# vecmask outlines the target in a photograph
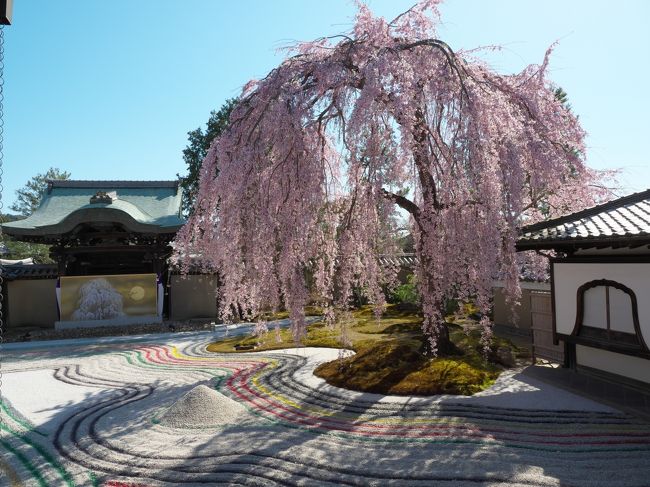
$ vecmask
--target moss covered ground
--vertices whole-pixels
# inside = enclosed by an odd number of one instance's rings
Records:
[[[480,330],[468,319],[456,319],[463,324],[449,323],[450,336],[455,349],[452,354],[442,357],[433,357],[427,353],[426,341],[420,329],[422,318],[411,309],[405,309],[396,304],[387,307],[380,319],[376,320],[371,307],[364,307],[352,312],[331,328],[320,322],[310,325],[302,346],[341,348],[340,331],[343,320],[347,321],[347,334],[351,349],[357,353],[349,357],[323,364],[315,370],[315,374],[333,385],[354,390],[387,394],[408,395],[456,394],[470,395],[489,387],[503,370],[503,366],[496,363],[496,354],[489,354],[486,360],[480,345]],[[214,352],[234,352],[253,349],[259,351],[286,348],[295,346],[290,330],[284,328],[278,335],[273,329],[262,336],[233,337],[210,344],[208,350]],[[513,344],[501,338],[494,338],[491,349],[509,349],[515,354],[519,352]]]

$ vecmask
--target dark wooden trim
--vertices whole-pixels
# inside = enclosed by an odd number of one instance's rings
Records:
[[[588,256],[557,257],[555,257],[550,259],[551,264],[556,263],[575,263],[586,264],[601,263],[605,264],[610,263],[650,263],[650,255],[605,255],[601,256],[592,255]]]
[[[541,249],[553,249],[564,252],[572,252],[577,250],[595,248],[605,248],[610,247],[614,248],[635,247],[650,245],[650,235],[646,234],[642,234],[634,236],[600,237],[586,238],[572,238],[541,240],[542,239],[529,240],[521,240],[516,243],[516,250],[521,251]]]
[[[73,255],[93,253],[102,253],[117,252],[122,253],[145,252],[156,252],[161,254],[170,255],[172,251],[172,248],[166,245],[161,246],[149,245],[113,245],[107,246],[97,245],[95,246],[73,247],[58,248],[56,252],[60,254]]]
[[[586,337],[569,335],[558,333],[558,338],[568,344],[581,345],[588,347],[597,348],[608,351],[637,357],[641,358],[650,359],[650,352],[635,346],[636,347],[626,347],[622,345],[604,341],[597,340]]]
[[[623,346],[627,346],[639,348],[641,347],[636,333],[632,333],[594,327],[586,325],[580,326],[579,336],[582,338],[587,338],[598,341],[607,342],[619,343]]]
[[[565,340],[564,342],[564,367],[575,370],[577,366],[577,362],[576,345]]]
[[[632,316],[635,333],[641,349],[647,352],[648,348],[645,342],[641,331],[638,313],[638,305],[636,296],[633,290],[623,284],[616,281],[605,279],[597,279],[585,283],[578,288],[576,295],[576,319],[571,336],[583,338],[578,335],[583,324],[584,312],[584,293],[588,290],[599,286],[616,288],[625,293],[630,297],[632,309]],[[624,345],[614,342],[610,342],[611,346],[626,348]],[[607,303],[608,312],[609,314],[609,303]],[[592,338],[588,340],[594,341]]]
[[[0,0],[0,24],[5,25],[10,25],[12,20],[13,0]]]
[[[635,330],[641,346],[629,348],[624,346],[618,346],[608,343],[583,337],[577,336],[578,331],[575,325],[571,335],[557,332],[555,293],[555,264],[571,263],[586,264],[650,263],[650,256],[642,255],[621,255],[617,256],[593,256],[559,257],[550,258],[551,283],[553,320],[553,337],[554,343],[559,343],[559,339],[565,342],[565,366],[576,368],[575,349],[576,344],[598,348],[618,353],[650,359],[650,353],[641,332],[638,316],[637,300],[632,290],[626,287],[632,294],[631,298],[633,306],[633,319]],[[583,313],[582,304],[577,302],[577,313]],[[578,317],[576,317],[576,325],[578,322]],[[580,295],[580,287],[577,294]],[[623,284],[617,283],[620,287]],[[600,281],[608,281],[604,279]]]
[[[552,324],[552,340],[554,345],[559,345],[559,341],[557,335],[556,313],[555,311],[556,307],[555,298],[555,290],[554,267],[554,262],[551,261],[550,266],[550,272],[551,294],[551,302]]]

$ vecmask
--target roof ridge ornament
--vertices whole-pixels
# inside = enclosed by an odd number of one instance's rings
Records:
[[[109,193],[102,191],[97,191],[90,199],[90,204],[102,203],[105,204],[112,204],[113,200],[115,195],[116,196],[115,192]]]

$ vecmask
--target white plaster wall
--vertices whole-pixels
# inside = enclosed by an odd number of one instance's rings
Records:
[[[216,296],[217,282],[216,276],[212,275],[190,275],[186,276],[172,275],[171,277],[170,302],[170,315],[171,319],[178,320],[205,318],[215,319],[217,316],[217,300]]]
[[[646,383],[650,383],[650,360],[645,359],[580,345],[576,345],[576,356],[578,364],[641,381]]]
[[[553,267],[556,329],[558,333],[570,334],[575,326],[577,289],[583,284],[590,281],[600,279],[607,279],[619,282],[633,290],[636,295],[641,332],[646,343],[650,345],[650,263],[570,263],[554,262]],[[617,357],[621,357],[621,354],[613,354]]]
[[[7,290],[6,303],[8,307],[7,323],[9,327],[28,326],[44,326],[49,327],[53,326],[58,317],[55,289],[56,289],[56,279],[27,279],[23,280],[13,280],[7,282]]]

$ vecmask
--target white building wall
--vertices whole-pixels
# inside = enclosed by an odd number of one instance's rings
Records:
[[[650,384],[650,360],[609,351],[580,345],[576,345],[576,356],[578,364],[636,380]]]

